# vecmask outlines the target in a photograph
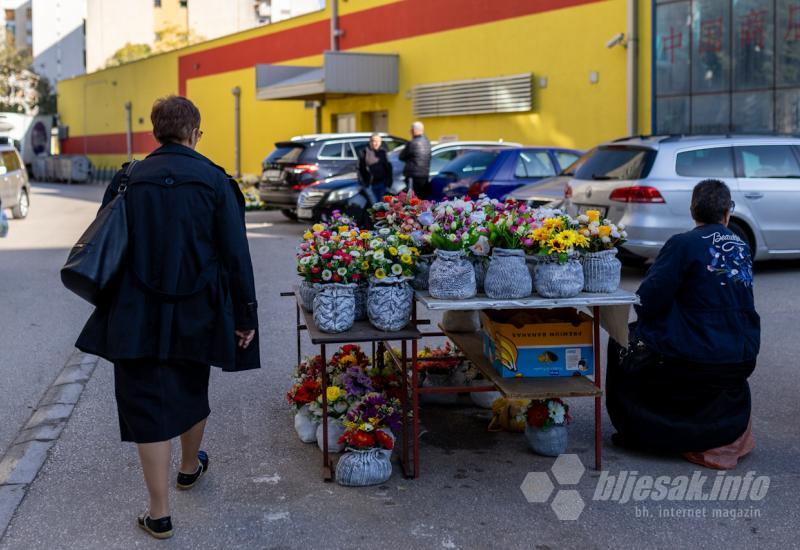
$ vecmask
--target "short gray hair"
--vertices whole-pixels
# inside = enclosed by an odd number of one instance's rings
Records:
[[[411,126],[412,130],[422,133],[424,132],[424,125],[423,123],[419,121],[414,121]]]

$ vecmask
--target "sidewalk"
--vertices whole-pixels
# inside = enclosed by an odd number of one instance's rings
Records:
[[[761,512],[760,519],[637,519],[634,503],[590,502],[599,474],[588,469],[575,487],[588,504],[577,521],[559,521],[548,504],[528,503],[519,487],[528,472],[547,472],[554,461],[528,452],[522,434],[487,433],[488,411],[472,408],[427,408],[423,414],[422,477],[417,480],[404,480],[396,463],[393,476],[383,487],[347,488],[321,481],[321,455],[316,446],[298,442],[284,397],[294,360],[293,303],[276,295],[293,281],[292,253],[299,226],[254,226],[254,233],[270,231],[269,238],[250,237],[255,261],[262,269],[257,276],[262,319],[263,370],[234,374],[212,371],[211,416],[204,447],[211,453],[211,470],[195,490],[171,494],[176,536],[163,544],[149,538],[134,525],[135,516],[146,507],[146,495],[134,446],[119,442],[111,368],[105,361],[99,364],[70,421],[0,544],[1,550],[170,548],[533,548],[786,547],[794,545],[800,513],[794,504],[800,484],[797,462],[797,438],[785,430],[790,418],[774,419],[767,411],[754,419],[759,448],[735,473],[755,470],[772,478],[768,498],[754,504]],[[650,475],[691,476],[695,468],[679,459],[645,457],[617,450],[610,444],[611,425],[604,420],[604,459],[610,474],[629,469]],[[573,398],[569,453],[577,453],[587,466],[593,464],[592,400]],[[276,218],[260,214],[263,223],[273,223]],[[783,430],[771,430],[776,422]]]

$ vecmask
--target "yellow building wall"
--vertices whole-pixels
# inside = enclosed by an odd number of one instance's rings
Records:
[[[332,114],[355,113],[359,129],[366,130],[363,112],[388,110],[390,132],[405,137],[414,118],[410,92],[413,85],[530,72],[534,75],[534,109],[527,113],[423,118],[430,139],[453,135],[461,139],[501,139],[528,144],[588,148],[602,141],[626,134],[626,49],[605,47],[608,38],[627,29],[626,0],[609,0],[580,6],[372,45],[354,51],[400,54],[399,94],[327,99],[322,111],[323,131],[330,131]],[[59,111],[72,136],[125,133],[125,101],[132,101],[134,133],[150,131],[149,110],[155,99],[178,91],[178,56],[326,19],[327,12],[318,13],[252,30],[60,83]],[[232,87],[241,87],[241,157],[243,173],[259,173],[262,159],[272,150],[274,142],[313,131],[313,110],[305,109],[302,101],[259,101],[255,99],[255,68],[248,68],[187,80],[187,96],[201,108],[204,135],[197,149],[232,172],[234,168],[234,120]],[[650,0],[640,0],[639,49],[639,131],[646,134],[650,128]],[[340,2],[341,14],[386,4],[393,0],[362,0],[358,2]],[[108,165],[125,159],[118,155],[91,155],[94,162]],[[322,55],[285,62],[300,65],[321,65]],[[590,83],[590,72],[598,73],[598,83]],[[548,80],[545,88],[539,86],[541,76]]]

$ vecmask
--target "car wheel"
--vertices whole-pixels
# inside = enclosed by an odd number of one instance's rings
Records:
[[[729,222],[728,227],[732,232],[746,243],[747,243],[751,253],[751,257],[755,255],[755,245],[754,240],[750,233],[744,224],[735,220],[731,219]]]
[[[22,219],[26,218],[29,212],[29,198],[28,193],[26,189],[22,188],[19,193],[17,205],[12,208],[12,214],[15,219]]]
[[[297,221],[297,214],[295,210],[285,209],[281,209],[281,213],[288,219],[293,221]]]

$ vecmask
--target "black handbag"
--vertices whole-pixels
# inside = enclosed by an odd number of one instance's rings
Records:
[[[62,282],[65,287],[90,303],[96,306],[104,291],[110,286],[122,268],[128,245],[128,229],[125,205],[125,196],[134,166],[138,161],[134,160],[129,163],[121,177],[116,197],[103,208],[69,253],[68,258],[60,273]]]

